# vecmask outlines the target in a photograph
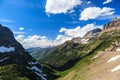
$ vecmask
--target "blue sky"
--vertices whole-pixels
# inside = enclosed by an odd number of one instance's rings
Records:
[[[118,0],[72,0],[0,0],[0,23],[8,27],[13,31],[15,36],[18,41],[22,43],[25,48],[34,47],[45,47],[57,45],[63,43],[64,41],[72,39],[74,37],[82,37],[86,32],[95,28],[100,28],[105,24],[117,16],[119,17],[120,13],[120,1]]]

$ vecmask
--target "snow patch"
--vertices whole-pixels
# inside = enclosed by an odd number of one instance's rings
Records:
[[[33,65],[38,64],[38,62],[34,62],[30,61],[32,62],[28,62],[28,64]]]
[[[37,72],[34,73],[43,79],[41,80],[47,80],[47,79]]]
[[[113,57],[106,62],[108,63],[114,61],[120,58],[120,55],[116,55],[118,56]]]
[[[42,72],[39,68],[35,66],[29,67],[26,66],[26,68],[30,69],[30,70],[39,72],[40,74]]]
[[[0,62],[2,62],[10,58],[8,57],[1,59]]]
[[[120,48],[117,48],[116,51],[120,51]]]
[[[82,43],[87,44],[89,40],[90,39],[82,39],[81,41]]]
[[[114,72],[120,70],[120,65],[118,65],[118,66],[112,69],[111,72]]]
[[[91,59],[91,60],[95,59],[99,57],[101,53],[99,53],[95,56]]]
[[[30,69],[30,70],[34,71],[35,74],[43,79],[42,80],[48,80],[44,76],[48,76],[42,73],[42,71],[37,67],[36,66],[28,67],[26,66],[26,68]],[[41,74],[40,74],[41,73]],[[42,75],[41,74],[42,74]]]
[[[42,72],[38,67],[34,66],[32,66],[31,69],[41,73]]]
[[[2,53],[15,51],[15,48],[14,47],[10,47],[8,48],[4,46],[1,46],[0,49],[1,54]]]

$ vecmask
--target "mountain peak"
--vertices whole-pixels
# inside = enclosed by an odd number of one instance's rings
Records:
[[[112,20],[115,21],[120,19],[120,17],[116,17]]]
[[[120,18],[118,17],[116,17],[116,18],[112,20],[112,21],[108,23],[103,26],[103,30],[106,30],[111,28],[116,29],[120,27]]]
[[[24,50],[24,49],[21,44],[16,41],[14,37],[13,32],[8,28],[4,26],[3,27],[0,23],[0,46],[11,47],[15,47],[16,50],[21,50],[19,49],[23,50]]]
[[[103,30],[99,29],[101,28],[97,28],[95,29],[94,29],[86,33],[83,37],[81,41],[83,43],[88,43],[88,41],[92,39],[94,37]]]

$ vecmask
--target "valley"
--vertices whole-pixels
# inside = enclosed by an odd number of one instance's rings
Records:
[[[96,29],[92,30],[87,33],[82,38],[78,37],[71,40],[69,40],[62,44],[54,47],[48,48],[38,48],[38,47],[25,50],[21,44],[14,39],[13,33],[10,29],[6,27],[1,25],[0,28],[0,36],[1,34],[0,43],[0,75],[0,80],[51,80],[118,80],[120,72],[120,64],[119,66],[120,56],[120,18],[119,18],[110,22],[104,26],[102,27],[106,30]],[[109,25],[113,25],[111,26],[109,28]]]

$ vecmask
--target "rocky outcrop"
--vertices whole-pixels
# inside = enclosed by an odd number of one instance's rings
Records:
[[[83,35],[83,38],[81,40],[82,43],[86,43],[94,37],[103,30],[100,29],[98,28],[93,30],[92,30],[86,33],[84,37]]]
[[[10,46],[15,47],[16,50],[24,50],[24,49],[21,44],[16,41],[14,37],[13,32],[8,28],[1,25],[0,26],[0,46],[10,47],[12,47]]]
[[[80,37],[76,37],[71,40],[75,43],[80,43],[82,38]]]
[[[120,28],[120,18],[116,17],[115,19],[107,24],[106,23],[103,27],[103,30],[106,30],[111,28],[115,29],[116,28]]]

